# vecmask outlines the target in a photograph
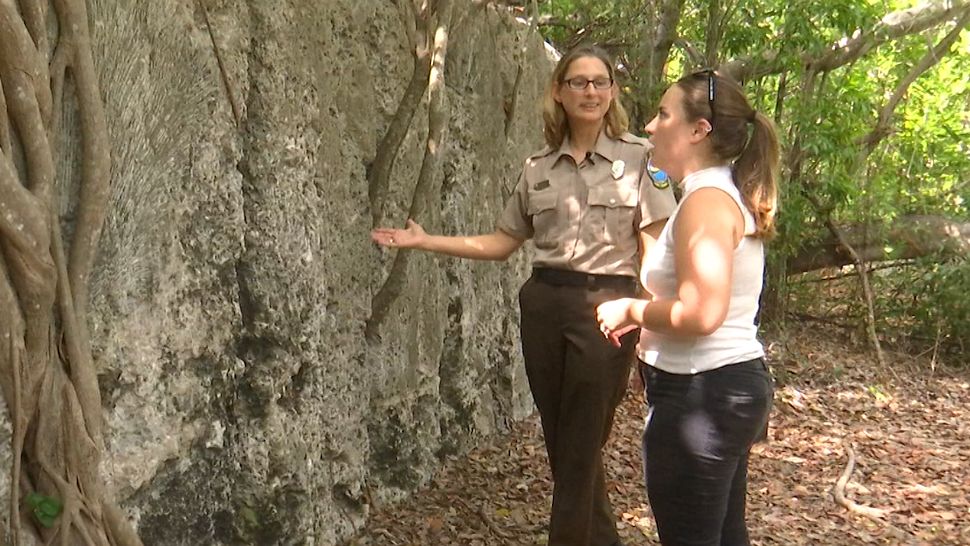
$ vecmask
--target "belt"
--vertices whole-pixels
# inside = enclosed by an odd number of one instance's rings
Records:
[[[632,276],[617,275],[593,274],[569,270],[535,267],[533,271],[533,278],[547,284],[563,286],[575,286],[586,287],[590,289],[607,288],[636,292],[638,280]]]

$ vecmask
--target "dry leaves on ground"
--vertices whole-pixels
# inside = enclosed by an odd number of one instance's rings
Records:
[[[837,336],[812,332],[770,344],[771,365],[779,380],[768,443],[757,445],[750,461],[748,516],[753,545],[970,545],[970,370],[943,373],[918,360],[900,355],[893,370],[880,370],[868,356],[851,351]],[[431,545],[546,545],[545,527],[551,502],[551,484],[536,416],[516,424],[509,434],[494,438],[472,453],[449,462],[432,482],[403,504],[386,507],[371,517],[366,528],[347,543],[352,546]],[[642,485],[640,438],[644,411],[641,394],[630,391],[619,409],[611,439],[606,448],[610,493],[619,518],[617,525],[628,546],[659,544]],[[861,510],[851,511],[833,501],[832,488],[846,469],[849,447],[854,453],[855,468],[841,492]]]

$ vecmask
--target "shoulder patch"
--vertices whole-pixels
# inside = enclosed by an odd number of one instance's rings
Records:
[[[670,182],[667,173],[655,167],[652,163],[648,162],[646,168],[646,172],[651,181],[652,185],[656,188],[662,190],[669,188]]]

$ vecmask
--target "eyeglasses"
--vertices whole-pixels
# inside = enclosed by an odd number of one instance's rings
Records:
[[[563,81],[570,90],[579,91],[585,90],[590,83],[592,83],[593,87],[598,90],[604,90],[610,88],[613,84],[613,79],[609,77],[601,77],[592,79],[588,79],[584,77],[575,77]]]

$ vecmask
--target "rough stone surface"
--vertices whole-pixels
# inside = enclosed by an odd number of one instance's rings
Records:
[[[112,206],[91,288],[93,312],[90,321],[108,429],[103,474],[147,545],[292,544],[333,545],[361,526],[374,506],[402,498],[431,477],[445,456],[461,452],[532,410],[518,346],[516,291],[528,272],[527,250],[503,264],[414,254],[403,295],[392,307],[376,343],[366,342],[363,333],[373,297],[387,276],[394,253],[372,246],[366,171],[411,75],[411,56],[398,7],[384,0],[176,1],[92,0],[93,35],[113,146]],[[456,1],[460,26],[452,32],[446,75],[450,119],[442,166],[424,225],[429,231],[449,234],[490,232],[527,152],[541,147],[539,96],[551,66],[539,38],[504,10]],[[388,223],[403,224],[422,158],[428,113],[421,105],[396,163],[385,213]],[[519,65],[525,68],[515,112],[506,129],[506,112]],[[229,96],[239,105],[236,120]]]

